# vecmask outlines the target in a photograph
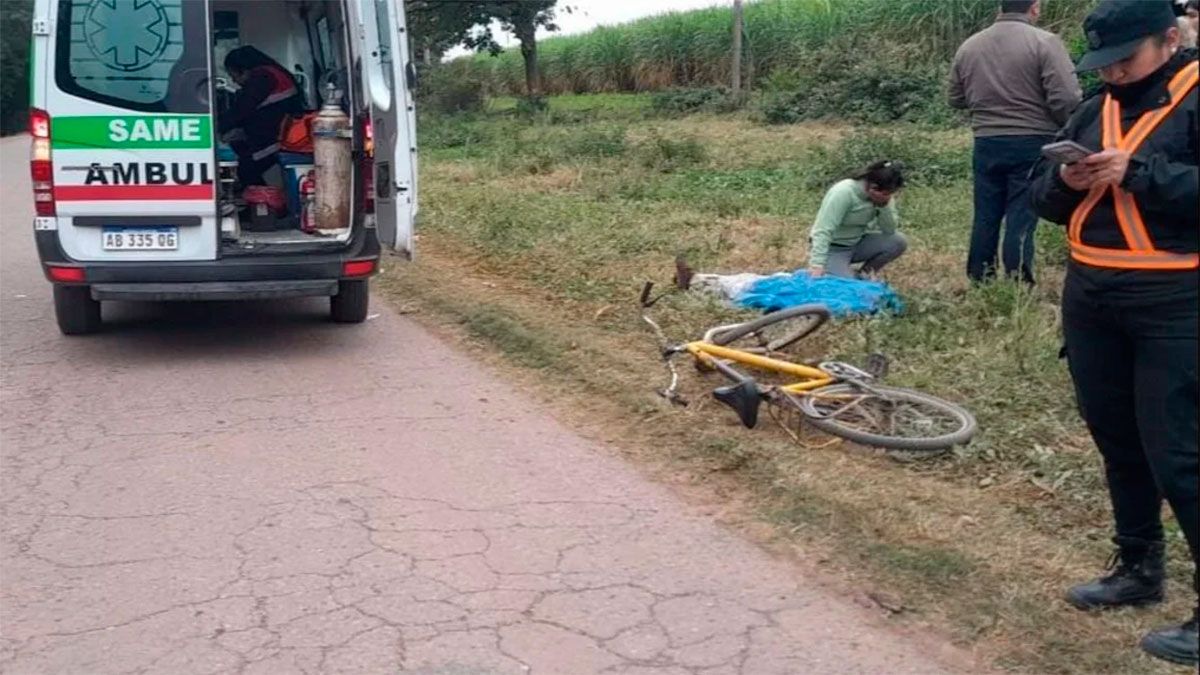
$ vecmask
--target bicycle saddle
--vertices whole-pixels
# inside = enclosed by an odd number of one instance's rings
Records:
[[[755,382],[750,378],[736,385],[720,387],[713,390],[714,398],[732,408],[737,414],[743,425],[747,428],[755,428],[757,421],[759,407],[761,403],[761,394]]]

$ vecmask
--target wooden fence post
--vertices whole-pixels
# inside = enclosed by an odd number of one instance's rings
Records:
[[[742,97],[742,46],[743,24],[743,13],[742,0],[734,0],[733,7],[732,76],[732,92],[735,100],[740,101]]]

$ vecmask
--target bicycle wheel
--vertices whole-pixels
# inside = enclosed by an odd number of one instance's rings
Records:
[[[827,307],[820,304],[807,304],[774,312],[754,320],[733,327],[716,334],[712,341],[715,345],[735,348],[754,353],[765,353],[782,351],[799,340],[812,333],[825,323],[831,316]]]
[[[872,384],[870,390],[848,383],[840,383],[818,389],[798,401],[801,411],[812,424],[823,431],[861,444],[896,450],[935,451],[966,443],[974,436],[977,426],[974,417],[961,407],[938,398],[912,390]]]

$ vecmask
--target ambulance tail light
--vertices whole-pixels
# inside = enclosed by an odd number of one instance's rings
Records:
[[[342,276],[350,278],[368,276],[375,272],[376,260],[358,260],[356,261],[348,261],[343,264]]]
[[[82,283],[86,281],[86,274],[83,268],[79,267],[57,266],[47,266],[46,271],[47,275],[51,281],[63,283]]]
[[[52,217],[56,215],[56,207],[53,191],[53,167],[50,144],[50,115],[44,111],[36,108],[30,110],[30,130],[32,137],[30,167],[36,215],[42,217]]]

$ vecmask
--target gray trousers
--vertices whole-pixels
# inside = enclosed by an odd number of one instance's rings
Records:
[[[831,246],[824,270],[825,274],[836,277],[854,278],[858,275],[851,265],[855,263],[861,263],[861,273],[876,272],[902,255],[907,250],[907,239],[899,232],[890,234],[866,234],[854,247]]]

